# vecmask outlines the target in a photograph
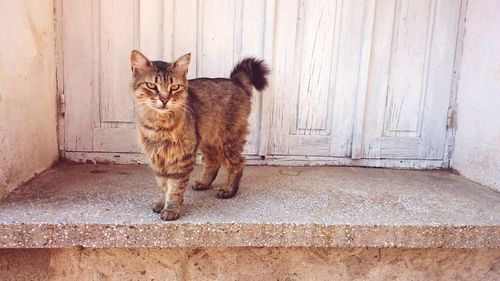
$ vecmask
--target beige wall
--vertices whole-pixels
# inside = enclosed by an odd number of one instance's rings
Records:
[[[493,187],[500,190],[500,27],[500,18],[498,12],[500,8],[500,1],[494,0],[469,0],[464,47],[457,100],[458,104],[457,113],[457,128],[451,166],[468,178]]]
[[[38,280],[42,281],[71,280],[192,280],[200,281],[209,280],[239,280],[243,281],[276,280],[296,281],[301,280],[464,280],[472,281],[477,280],[489,281],[500,280],[500,249],[382,249],[312,248],[234,248],[152,249],[148,248],[130,249],[38,249],[0,250],[0,280]]]
[[[33,1],[6,0],[2,2],[0,12],[0,80],[1,84],[0,89],[0,197],[48,167],[57,159],[56,108],[55,49],[53,17],[53,0]]]

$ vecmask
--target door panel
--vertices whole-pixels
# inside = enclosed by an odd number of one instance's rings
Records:
[[[364,8],[369,1],[277,1],[275,25],[276,25],[274,65],[272,125],[270,143],[270,154],[284,155],[349,156],[353,121],[353,110],[356,98],[357,78],[359,70],[359,53],[362,45]]]
[[[370,73],[368,80],[367,99],[363,137],[363,152],[361,158],[398,158],[421,159],[443,159],[447,119],[447,112],[451,88],[459,14],[461,2],[452,0],[394,1],[378,1],[376,6]]]

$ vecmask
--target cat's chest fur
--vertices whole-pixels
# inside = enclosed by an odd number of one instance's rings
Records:
[[[170,117],[170,119],[163,120],[140,119],[138,129],[139,139],[143,152],[151,159],[155,159],[167,165],[173,163],[187,155],[191,155],[196,152],[198,140],[195,129],[195,124],[188,115],[182,118],[184,119]]]

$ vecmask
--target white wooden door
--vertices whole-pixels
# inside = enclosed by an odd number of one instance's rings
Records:
[[[62,40],[65,106],[65,151],[82,153],[92,159],[92,153],[138,155],[134,125],[134,107],[129,88],[130,75],[129,54],[132,49],[139,49],[152,59],[168,60],[188,52],[192,53],[189,77],[227,77],[231,69],[241,57],[251,55],[264,58],[271,66],[270,88],[263,93],[254,93],[249,135],[246,153],[252,155],[299,157],[311,156],[332,159],[443,159],[445,145],[446,121],[451,87],[461,2],[456,0],[194,0],[96,0],[88,1],[66,0],[62,2]]]

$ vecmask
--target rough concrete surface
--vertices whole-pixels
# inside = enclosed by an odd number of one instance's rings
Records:
[[[170,249],[147,248],[135,249],[93,249],[72,248],[62,249],[0,250],[0,280],[7,281],[40,280],[121,280],[194,280],[198,281],[211,280],[238,280],[243,281],[274,280],[284,281],[315,280],[464,280],[471,281],[476,280],[489,281],[500,280],[500,249],[481,249],[477,250],[453,249],[373,249],[321,248],[200,248],[188,249],[184,248]]]
[[[183,216],[175,222],[162,222],[150,207],[159,194],[153,175],[148,166],[136,165],[64,165],[43,174],[25,186],[16,190],[0,203],[0,248],[72,247],[81,245],[85,247],[201,247],[275,246],[352,247],[455,248],[500,248],[500,193],[445,171],[419,171],[342,167],[246,167],[240,191],[235,198],[225,200],[215,199],[215,190],[200,192],[187,190]],[[225,174],[220,174],[214,186],[222,186]]]

